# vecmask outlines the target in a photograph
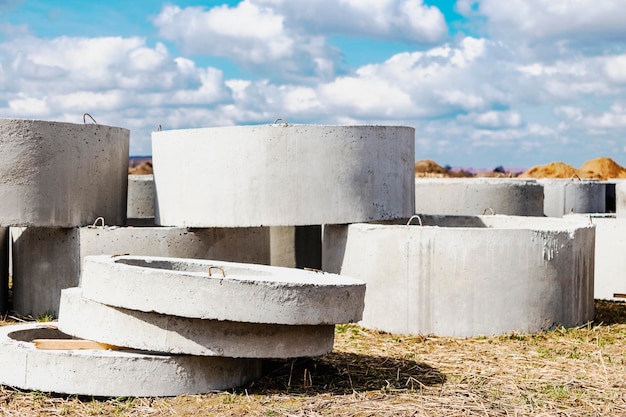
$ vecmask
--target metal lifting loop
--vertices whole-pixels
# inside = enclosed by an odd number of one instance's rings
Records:
[[[221,271],[222,277],[225,277],[225,272],[223,268],[216,266],[209,266],[208,270],[208,274],[210,278],[212,275],[211,271],[212,269],[216,269],[220,271]]]
[[[86,119],[88,116],[93,122],[93,124],[98,124],[94,118],[88,113],[84,113],[83,116],[83,123],[86,124],[87,124]]]
[[[162,131],[162,126],[160,123],[157,127],[157,131],[159,132]]]
[[[105,221],[104,217],[97,217],[92,225],[92,227],[98,227],[97,225],[99,221],[101,222],[101,226],[99,227],[104,228],[105,226]]]
[[[491,215],[495,215],[495,211],[490,207],[488,207],[483,210],[482,215],[485,215],[489,209],[490,212],[491,210]]]
[[[422,220],[420,216],[418,215],[414,215],[410,217],[406,225],[409,226],[414,219],[418,219],[419,223],[419,226],[423,226]]]
[[[283,126],[288,126],[288,121],[287,123],[286,119],[282,118],[278,118],[274,120],[273,124],[279,124],[277,123],[281,122],[285,125]]]
[[[574,175],[573,173],[571,177],[572,181],[574,179],[579,179],[577,180],[581,181],[581,177],[578,174],[574,173]]]

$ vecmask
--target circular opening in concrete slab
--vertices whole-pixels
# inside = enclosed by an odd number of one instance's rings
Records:
[[[352,277],[300,269],[208,260],[157,257],[100,255],[84,257],[81,286],[85,298],[112,306],[147,312],[154,312],[182,317],[254,323],[300,325],[324,325],[358,321],[361,317],[365,287],[364,282]]]
[[[9,338],[17,341],[26,342],[31,342],[36,339],[73,339],[73,337],[62,332],[55,327],[41,327],[37,328],[34,328],[23,330],[16,331],[8,333]]]
[[[222,265],[212,268],[210,264],[202,263],[196,263],[192,261],[162,260],[156,260],[132,258],[122,258],[115,261],[115,263],[146,268],[150,268],[173,271],[208,274],[209,268],[213,271],[210,273],[220,277],[223,271],[226,276],[234,275],[255,276],[271,275],[270,271],[265,271],[255,268],[246,268]]]

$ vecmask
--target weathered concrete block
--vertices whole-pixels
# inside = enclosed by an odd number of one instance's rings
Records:
[[[288,358],[324,355],[332,350],[334,338],[334,325],[308,326],[247,323],[228,321],[193,319],[112,307],[83,298],[81,288],[70,288],[62,291],[58,325],[60,330],[71,335],[108,344],[144,350],[190,355],[257,358]]]
[[[122,128],[91,124],[76,124],[31,120],[0,119],[0,195],[0,226],[72,227],[90,225],[99,216],[104,217],[109,224],[124,225],[126,220],[127,175],[128,165],[129,131]]]
[[[415,178],[415,212],[426,214],[457,215],[480,215],[492,211],[497,214],[527,216],[543,216],[544,194],[543,186],[533,180],[509,178]]]
[[[154,312],[182,317],[254,323],[298,325],[319,325],[356,322],[361,319],[365,286],[362,281],[348,277],[305,270],[240,263],[174,258],[127,256],[112,257],[104,256],[87,256],[84,261],[81,286],[84,297],[108,305],[147,312]]]
[[[544,188],[544,214],[549,217],[561,217],[566,214],[575,213],[602,213],[606,212],[606,185],[602,181],[591,179],[547,179],[543,178],[537,180]]]
[[[40,228],[11,228],[13,247],[13,309],[22,314],[30,314],[36,317],[45,314],[58,315],[59,302],[62,289],[78,286],[80,281],[81,261],[86,255],[113,254],[124,254],[197,258],[215,258],[230,261],[269,264],[271,259],[269,228],[243,228],[197,229],[154,227],[139,227],[135,228],[117,227],[85,227],[62,229]]]
[[[323,265],[325,271],[338,272],[363,279],[367,284],[362,325],[394,333],[457,336],[492,335],[513,332],[538,332],[559,325],[568,327],[588,322],[594,318],[594,260],[595,228],[587,222],[574,222],[562,219],[508,216],[425,216],[420,217],[424,226],[400,224],[363,224],[324,226]]]
[[[70,339],[52,325],[36,323],[5,326],[0,328],[0,384],[23,389],[65,394],[110,397],[145,396],[171,396],[206,393],[217,390],[227,390],[243,385],[261,376],[261,361],[254,359],[240,359],[183,355],[168,355],[126,350],[44,350],[36,348],[32,342],[36,339]]]
[[[155,197],[154,190],[154,182],[153,175],[128,175],[128,192],[127,215],[127,224],[131,226],[155,226],[155,218],[154,201]]]
[[[390,219],[412,215],[414,211],[414,129],[409,127],[369,126],[265,125],[159,131],[152,134],[154,174],[156,197],[156,223],[160,225],[202,227],[288,226],[328,224]]]

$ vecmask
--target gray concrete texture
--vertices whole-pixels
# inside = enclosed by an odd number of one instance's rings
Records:
[[[152,132],[152,141],[156,203],[156,224],[168,226],[213,227],[280,226],[316,225],[392,219],[411,215],[414,211],[414,129],[409,127],[383,126],[335,126],[274,124],[268,125],[190,129]]]
[[[215,258],[229,261],[268,264],[271,260],[269,228],[233,228],[199,229],[152,227],[84,227],[80,228],[11,228],[13,247],[13,309],[22,314],[37,317],[45,314],[58,315],[61,289],[79,286],[82,259],[87,255],[122,254],[210,259]]]
[[[500,334],[514,332],[538,332],[561,325],[568,327],[585,323],[594,318],[594,261],[595,227],[587,222],[575,222],[562,219],[512,216],[432,216],[422,215],[423,226],[406,224],[363,224],[324,226],[323,267],[326,271],[350,275],[364,280],[367,284],[362,326],[403,334],[431,334],[445,336],[471,336]]]
[[[615,189],[616,210],[616,214],[618,218],[626,218],[626,181],[624,182],[620,182],[616,184]]]
[[[598,180],[590,179],[580,179],[576,178],[570,179],[549,179],[544,178],[536,180],[544,187],[544,214],[549,217],[561,217],[566,214],[575,213],[602,213],[606,212],[606,184]]]
[[[154,185],[154,180],[153,175],[128,175],[127,222],[130,226],[155,226],[155,217],[154,202],[155,198]]]
[[[116,346],[169,353],[209,356],[259,358],[284,358],[307,357],[322,355],[332,351],[334,338],[334,325],[308,326],[246,323],[227,321],[193,319],[112,307],[83,298],[81,288],[70,288],[62,291],[58,325],[60,330],[70,335]]]
[[[112,306],[184,317],[252,323],[297,325],[320,325],[357,322],[362,317],[365,282],[350,277],[305,270],[240,263],[174,258],[124,256],[114,257],[102,255],[85,257],[81,286],[85,298]]]
[[[169,355],[129,350],[44,350],[36,348],[32,342],[36,339],[67,339],[71,338],[50,325],[37,323],[13,325],[0,327],[0,384],[21,389],[77,395],[113,397],[150,397],[208,393],[217,390],[228,390],[245,384],[261,376],[261,360],[181,355]]]
[[[533,180],[509,178],[415,178],[415,211],[425,214],[460,215],[479,215],[492,212],[497,214],[527,216],[543,216],[544,202],[544,189],[540,184]]]
[[[109,224],[124,225],[126,220],[127,177],[128,167],[129,131],[122,128],[91,124],[75,124],[32,120],[0,119],[0,226],[23,226],[66,227],[83,226],[93,223],[97,217],[103,216]]]
[[[582,222],[587,221],[595,225],[596,229],[595,250],[594,289],[594,298],[615,301],[626,301],[626,218],[616,218],[616,214],[597,213],[593,214],[577,214],[565,215],[566,218],[576,219]],[[622,294],[622,297],[615,297],[614,294]]]

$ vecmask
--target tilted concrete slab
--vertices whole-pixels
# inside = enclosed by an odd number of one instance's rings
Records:
[[[108,344],[158,352],[211,356],[259,358],[286,358],[319,356],[332,351],[334,338],[334,325],[304,326],[246,323],[213,320],[193,319],[112,307],[83,298],[80,288],[63,289],[58,324],[60,330],[71,335]]]
[[[587,221],[594,224],[596,228],[595,250],[594,289],[594,298],[616,301],[626,301],[626,218],[617,218],[615,214],[599,213],[591,213],[589,214],[571,214],[564,217],[583,221]],[[616,293],[621,296],[615,297]]]
[[[128,191],[127,214],[127,224],[133,226],[155,226],[155,217],[154,202],[155,198],[154,189],[154,180],[153,175],[128,175]]]
[[[255,323],[298,325],[318,325],[357,322],[362,316],[365,287],[363,281],[348,277],[298,269],[205,260],[128,256],[87,256],[84,262],[81,285],[84,297],[107,305],[148,312],[155,312],[183,317]]]
[[[169,226],[214,227],[279,226],[315,225],[391,219],[408,216],[414,212],[414,129],[410,127],[388,126],[337,126],[276,124],[270,125],[223,127],[152,132],[152,142],[156,199],[156,224]]]
[[[0,327],[0,384],[22,389],[69,394],[112,397],[141,396],[174,396],[186,394],[197,394],[229,389],[243,385],[261,376],[261,361],[254,359],[240,359],[183,355],[170,355],[128,350],[44,350],[36,348],[32,342],[36,339],[70,339],[52,325],[36,323],[13,325]]]
[[[456,215],[479,215],[492,212],[497,214],[527,216],[543,216],[544,202],[544,191],[543,186],[533,180],[509,178],[415,178],[415,202],[416,212],[427,214]]]
[[[93,223],[97,217],[103,216],[109,224],[124,225],[126,220],[129,131],[123,128],[91,124],[77,124],[32,120],[0,119],[0,226],[25,226],[66,227],[83,226]]]
[[[324,226],[323,263],[324,270],[355,276],[366,281],[367,287],[362,325],[394,333],[457,336],[493,335],[514,332],[538,332],[560,325],[568,327],[585,323],[594,318],[594,259],[595,227],[587,222],[578,222],[553,218],[506,216],[432,216],[422,215],[422,228],[416,218],[410,227],[405,223],[387,224],[363,224]]]
[[[593,179],[561,179],[543,178],[537,180],[544,188],[544,215],[551,217],[561,217],[566,214],[575,213],[602,213],[606,212],[606,183]]]
[[[199,229],[152,227],[83,227],[79,228],[11,228],[13,244],[13,309],[22,314],[37,317],[46,313],[56,317],[58,313],[61,289],[79,286],[82,259],[88,255],[111,254],[126,254],[208,259],[221,259],[227,261],[270,264],[270,228],[233,228]]]

